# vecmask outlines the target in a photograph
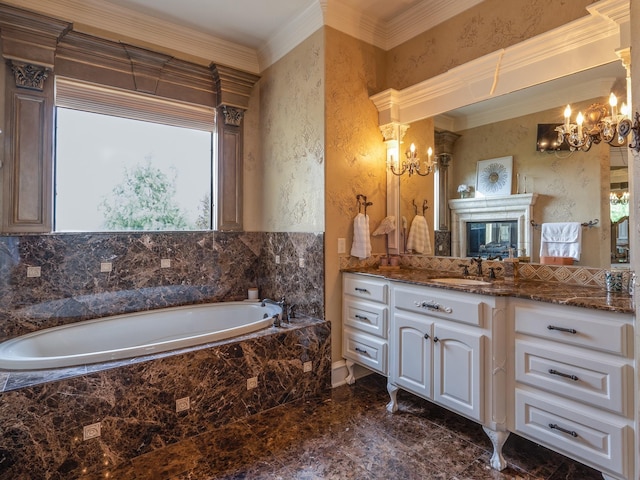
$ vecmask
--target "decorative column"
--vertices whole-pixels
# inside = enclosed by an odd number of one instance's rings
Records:
[[[243,227],[242,191],[243,177],[243,116],[248,106],[250,92],[260,77],[224,66],[212,65],[212,69],[218,97],[218,118],[217,127],[218,157],[217,188],[218,192],[217,219],[218,229],[222,231],[241,231]]]
[[[450,216],[449,203],[449,167],[453,158],[452,153],[454,144],[460,136],[460,135],[447,131],[435,131],[435,157],[437,161],[437,169],[435,173],[435,195],[437,206],[435,223],[439,227],[435,232],[435,247],[434,254],[440,256],[451,256],[451,248]]]
[[[4,156],[1,163],[2,191],[2,231],[9,233],[46,233],[52,230],[53,189],[52,185],[54,85],[52,79],[56,45],[60,38],[71,28],[72,24],[0,4],[0,29],[2,41],[2,55],[7,64],[5,80]]]

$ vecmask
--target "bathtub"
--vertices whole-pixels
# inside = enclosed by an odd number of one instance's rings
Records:
[[[263,329],[272,325],[272,317],[281,312],[280,307],[273,305],[261,306],[260,302],[223,302],[176,307],[105,317],[37,331],[0,343],[0,370],[34,370],[67,367],[130,358],[218,341]]]

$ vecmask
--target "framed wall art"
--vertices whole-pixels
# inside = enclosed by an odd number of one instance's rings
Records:
[[[476,197],[502,196],[511,194],[512,184],[512,174],[513,156],[509,156],[492,159],[477,161],[476,184]]]

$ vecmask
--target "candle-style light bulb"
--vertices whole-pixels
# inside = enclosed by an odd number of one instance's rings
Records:
[[[627,117],[629,112],[629,109],[627,105],[623,102],[620,109],[620,113],[624,116]]]
[[[565,129],[568,133],[569,129],[570,122],[571,110],[570,105],[567,105],[567,106],[564,111],[565,125]]]
[[[611,107],[611,116],[614,117],[616,116],[617,112],[616,113],[617,102],[617,98],[612,92],[610,95],[609,99],[609,103]]]
[[[432,159],[433,149],[430,147],[429,147],[427,152],[428,156],[428,165],[431,166],[432,166]]]
[[[582,113],[580,112],[579,112],[576,118],[576,122],[578,127],[578,137],[581,137],[582,135],[582,125],[584,121],[584,117]]]

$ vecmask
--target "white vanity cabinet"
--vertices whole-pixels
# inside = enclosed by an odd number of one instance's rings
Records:
[[[491,334],[485,327],[485,303],[482,296],[448,292],[443,290],[392,284],[392,302],[393,308],[390,338],[390,368],[389,383],[438,403],[477,421],[482,422],[484,414],[484,351]]]
[[[358,364],[386,376],[388,375],[388,366],[389,286],[386,280],[355,274],[343,273],[343,336],[342,351],[348,371],[347,383],[351,384],[355,382],[354,369],[354,364]]]
[[[510,430],[602,471],[605,478],[629,479],[633,476],[634,436],[633,319],[632,315],[521,300],[511,300],[515,351],[513,379],[514,393]]]

